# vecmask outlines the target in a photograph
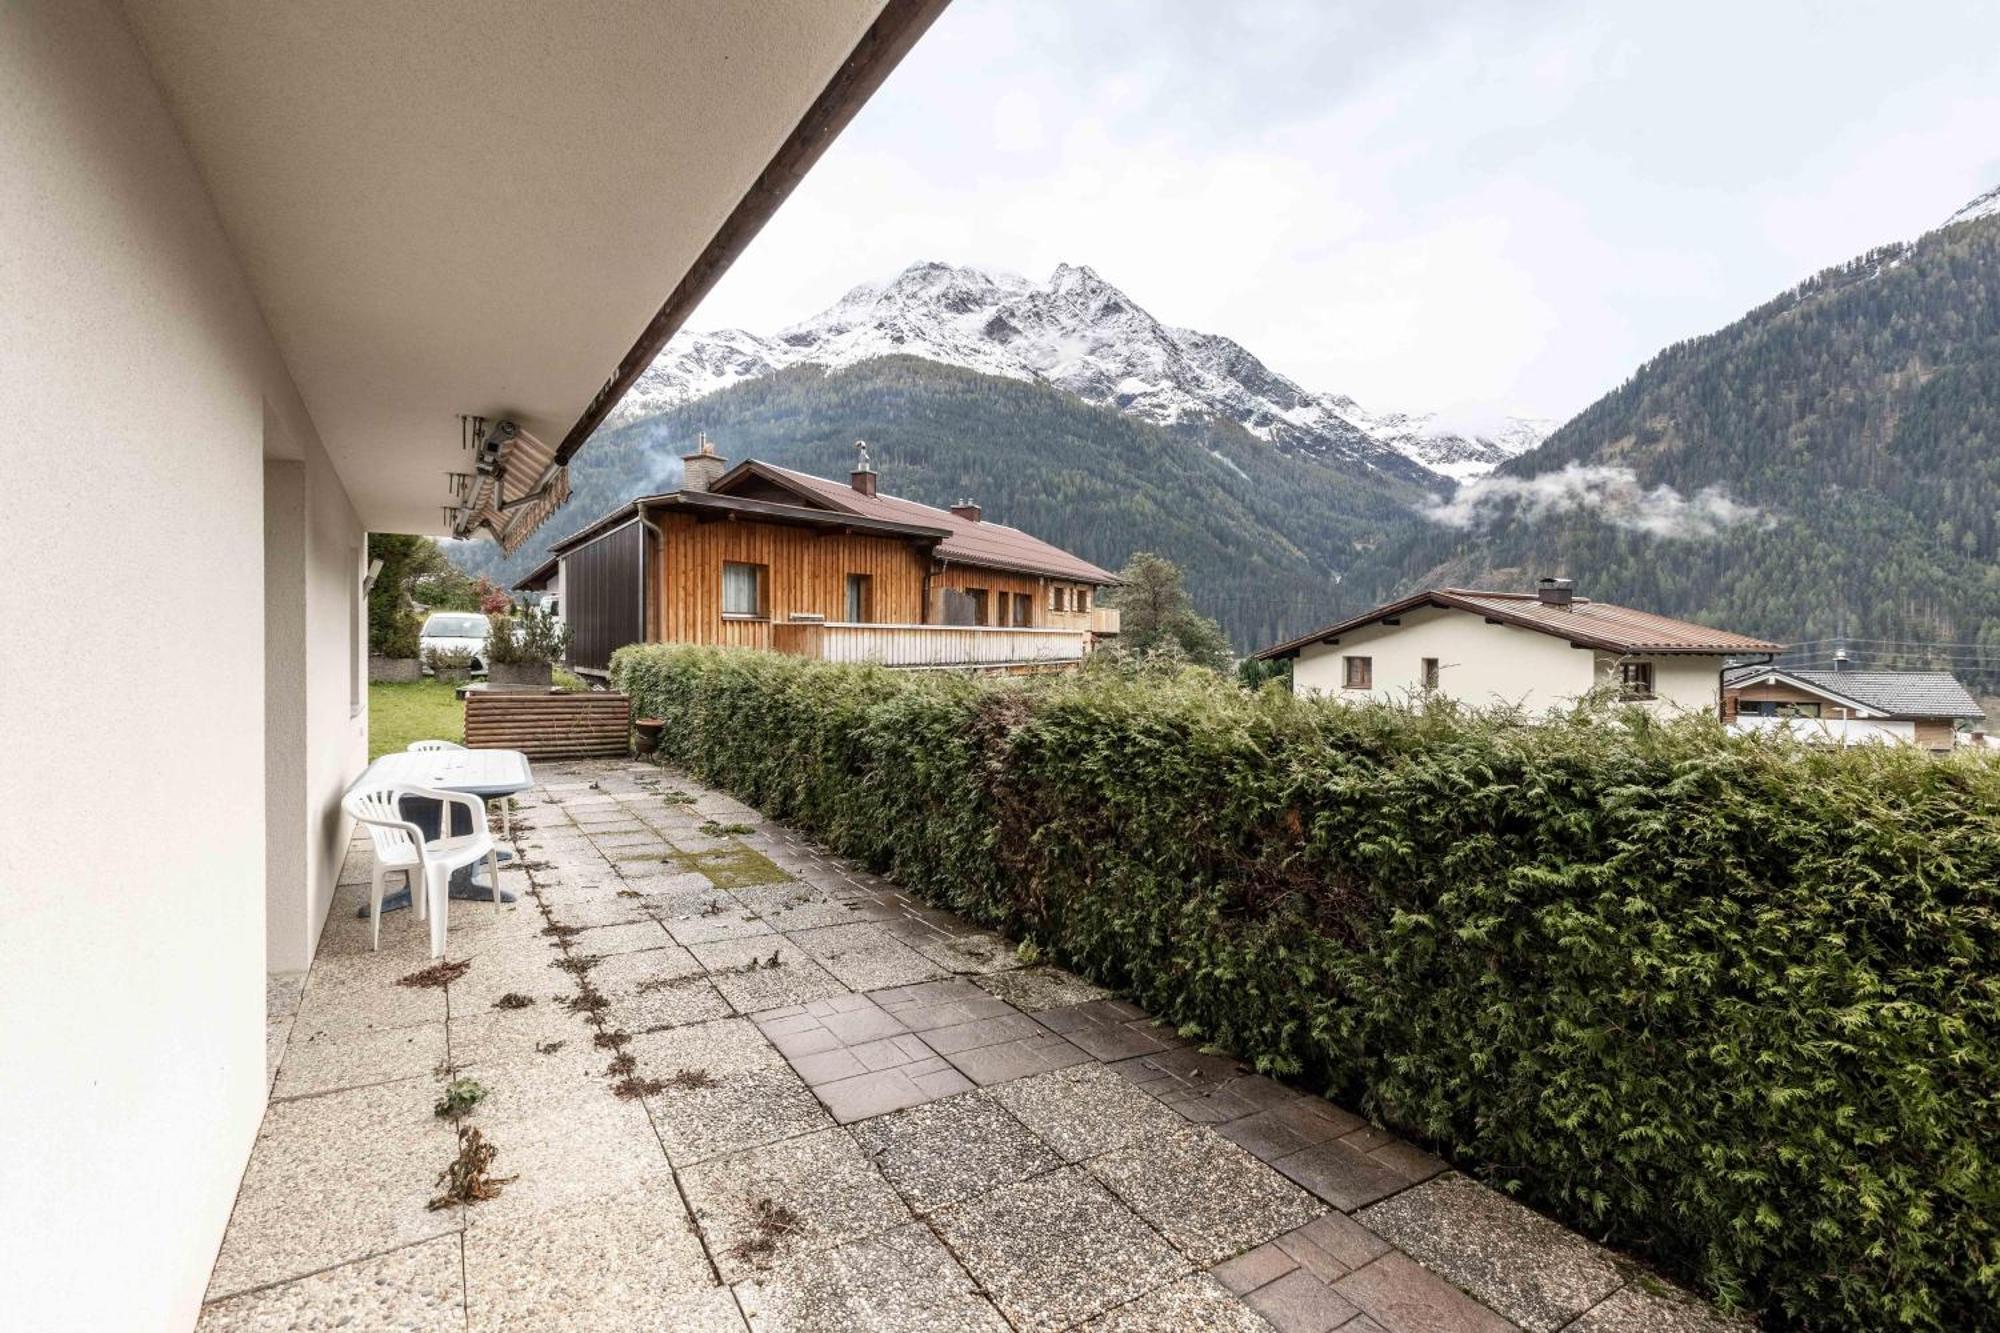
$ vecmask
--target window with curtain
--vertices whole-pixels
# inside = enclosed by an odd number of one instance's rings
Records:
[[[759,617],[762,613],[763,601],[763,566],[725,561],[723,568],[723,615]]]

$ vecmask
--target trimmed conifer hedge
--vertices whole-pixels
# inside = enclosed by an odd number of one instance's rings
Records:
[[[640,713],[667,718],[661,756],[886,872],[929,899],[1024,939],[1264,1069],[1323,1089],[1575,1225],[1782,1326],[1848,1330],[1995,1328],[2000,1286],[2000,765],[1976,755],[1940,760],[1904,747],[1822,751],[1725,733],[1711,722],[1583,713],[1547,724],[1251,694],[1203,673],[1134,678],[1101,671],[1027,684],[821,665],[776,655],[656,645],[618,653],[613,673]]]

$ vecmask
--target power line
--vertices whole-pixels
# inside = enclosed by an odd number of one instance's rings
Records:
[[[1888,645],[1904,647],[1946,648],[1971,648],[2000,652],[2000,645],[1977,643],[1962,643],[1851,638],[1843,636],[1835,636],[1816,639],[1799,640],[1791,644],[1793,648],[1830,644],[1837,645]]]

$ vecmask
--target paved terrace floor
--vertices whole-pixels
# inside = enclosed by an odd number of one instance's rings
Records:
[[[1709,1333],[1731,1327],[1605,1252],[1339,1108],[1188,1045],[1133,1006],[1057,968],[1022,965],[1006,941],[922,904],[678,774],[633,763],[545,765],[516,822],[518,907],[453,903],[449,956],[470,966],[442,988],[398,984],[429,964],[422,930],[407,912],[387,917],[379,954],[353,912],[366,893],[369,852],[358,842],[303,993],[273,995],[271,1099],[209,1287],[201,1328],[814,1330],[1338,1330],[1354,1333],[1521,1329],[1578,1333]],[[496,1149],[497,1198],[431,1208],[442,1172],[472,1128]],[[475,1078],[489,1093],[456,1127],[433,1109],[452,1078]]]

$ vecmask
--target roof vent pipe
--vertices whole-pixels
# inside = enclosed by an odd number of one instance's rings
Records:
[[[850,475],[850,484],[855,491],[865,496],[875,497],[877,493],[877,475],[871,466],[866,441],[857,440],[854,446],[856,453],[856,464]]]
[[[1567,607],[1571,605],[1573,600],[1573,581],[1567,578],[1553,577],[1545,577],[1539,580],[1537,594],[1539,601],[1544,605]]]

